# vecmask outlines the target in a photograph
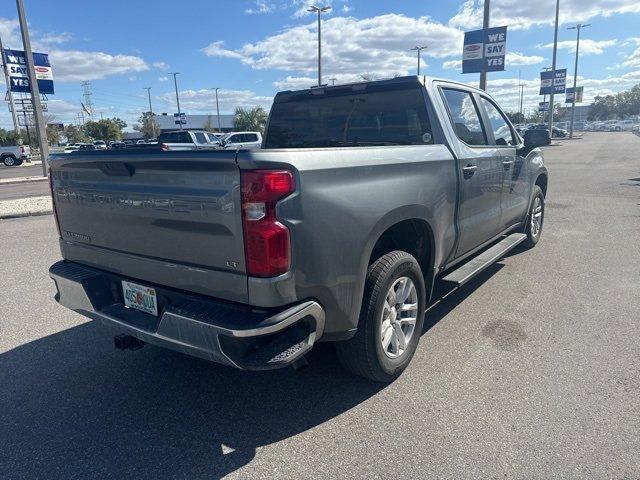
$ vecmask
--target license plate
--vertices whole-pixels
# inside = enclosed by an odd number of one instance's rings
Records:
[[[156,293],[155,289],[141,285],[125,281],[122,281],[123,292],[125,305],[126,307],[135,309],[157,316],[158,313]]]

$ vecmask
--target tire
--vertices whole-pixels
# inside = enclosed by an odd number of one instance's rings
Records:
[[[10,167],[18,165],[16,157],[12,155],[6,155],[2,157],[2,160],[5,166]]]
[[[350,340],[336,343],[336,349],[339,360],[346,369],[357,375],[379,382],[387,383],[396,379],[405,369],[413,357],[421,335],[424,319],[426,296],[425,282],[419,264],[413,256],[403,251],[393,251],[383,256],[369,266],[365,283],[365,288],[357,332]],[[405,306],[413,305],[414,300],[418,308],[405,311],[391,323],[389,319],[398,312],[395,309],[405,288],[409,291]],[[388,298],[396,299],[391,311],[386,305]],[[415,314],[415,322],[410,334],[411,319]],[[409,341],[401,342],[400,336],[404,339]],[[387,347],[382,346],[386,339]],[[398,334],[398,327],[403,334]],[[411,291],[411,283],[415,289]]]
[[[534,188],[534,193],[530,208],[527,216],[526,223],[525,233],[527,237],[523,244],[523,248],[532,248],[539,242],[541,235],[544,222],[545,200],[542,189],[536,184]],[[537,218],[537,222],[533,220]]]

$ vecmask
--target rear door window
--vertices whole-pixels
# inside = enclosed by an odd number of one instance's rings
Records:
[[[241,136],[240,134],[230,136],[227,140],[227,143],[239,143],[242,141]]]
[[[452,123],[457,136],[464,142],[469,145],[475,146],[480,145],[487,145],[486,135],[485,135],[479,113],[470,92],[454,89],[444,88],[443,92],[450,114]]]
[[[205,135],[203,132],[195,132],[194,135],[196,139],[196,142],[200,144],[206,144],[207,142]]]
[[[258,138],[256,134],[245,134],[245,138],[244,141],[247,142],[257,142],[258,140]]]
[[[385,88],[368,87],[359,91],[351,88],[336,91],[330,90],[323,94],[311,92],[297,95],[288,100],[277,102],[273,105],[265,143],[265,148],[293,148],[350,147],[400,145],[421,145],[433,143],[432,132],[422,88]]]
[[[513,146],[517,144],[516,140],[510,127],[501,111],[490,100],[482,96],[480,102],[485,110],[494,136],[495,145],[504,146]]]

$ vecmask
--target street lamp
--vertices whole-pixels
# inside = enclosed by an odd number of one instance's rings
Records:
[[[421,52],[422,50],[427,48],[427,46],[425,45],[423,46],[416,46],[410,49],[412,51],[417,51],[417,74],[419,77],[420,73],[420,58]]]
[[[182,120],[180,107],[178,90],[177,83],[177,75],[181,72],[171,72],[169,73],[173,75],[176,98],[178,114],[178,120],[181,131],[183,129],[182,124]]]
[[[217,116],[218,132],[222,132],[221,128],[220,117],[219,105],[218,98],[218,93],[219,87],[215,87],[211,90],[215,90],[215,94],[216,106]]]
[[[575,111],[576,95],[577,81],[578,63],[579,49],[580,35],[581,29],[589,26],[592,24],[582,24],[578,23],[575,27],[569,27],[568,30],[577,30],[577,38],[576,49],[575,62],[573,84],[572,109],[571,107],[571,120],[570,127],[569,138],[573,138],[574,121]]]
[[[322,86],[321,54],[321,14],[330,10],[331,10],[331,6],[319,7],[315,5],[312,5],[308,7],[307,11],[317,13],[318,31],[318,86]]]

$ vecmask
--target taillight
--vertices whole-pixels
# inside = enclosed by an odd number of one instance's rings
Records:
[[[167,144],[163,143],[160,144],[162,150],[165,151],[169,151],[169,146]]]
[[[61,236],[61,231],[58,217],[56,209],[54,190],[53,185],[53,181],[51,169],[49,169],[48,172],[49,184],[51,196],[53,214],[58,232],[59,236]]]
[[[276,214],[276,205],[277,201],[289,195],[295,191],[295,181],[291,172],[284,170],[254,170],[241,172],[241,182],[242,212],[244,231],[244,242],[247,274],[251,276],[264,277],[272,277],[280,275],[289,270],[291,258],[290,236],[288,228],[278,221]]]

